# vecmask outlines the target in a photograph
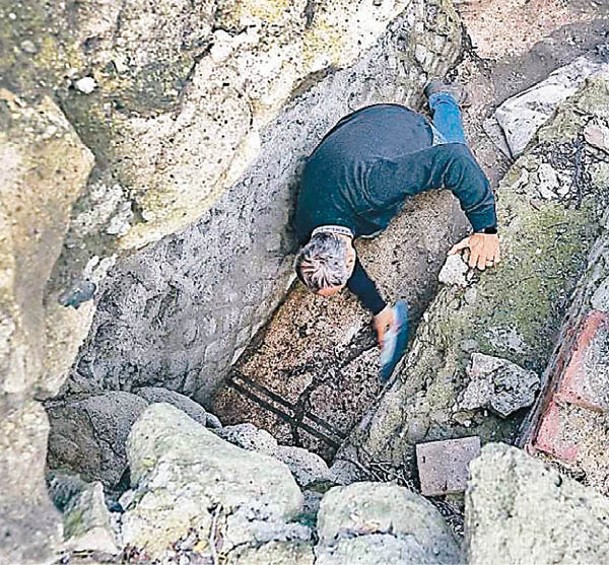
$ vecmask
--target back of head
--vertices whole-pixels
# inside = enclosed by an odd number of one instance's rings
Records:
[[[347,266],[347,245],[343,239],[332,233],[323,232],[314,235],[306,245],[297,254],[294,265],[298,277],[308,289],[314,292],[327,288],[345,285],[349,277],[349,272]]]

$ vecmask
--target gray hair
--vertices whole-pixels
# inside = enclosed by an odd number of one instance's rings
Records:
[[[347,246],[345,240],[332,233],[323,232],[313,235],[308,243],[300,250],[295,259],[294,266],[298,277],[307,288],[314,292],[327,288],[346,284],[349,278],[349,274],[346,263],[347,257]]]

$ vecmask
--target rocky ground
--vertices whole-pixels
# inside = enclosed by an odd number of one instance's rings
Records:
[[[0,6],[0,36],[7,84],[0,91],[1,153],[8,238],[4,238],[0,328],[10,347],[0,348],[2,374],[0,462],[2,558],[11,563],[70,562],[301,564],[604,562],[609,559],[607,340],[609,329],[608,205],[609,201],[609,5],[591,0],[455,1],[463,29],[449,0],[362,4],[342,3],[176,2],[169,11],[142,2],[86,5]],[[371,102],[398,101],[423,108],[419,90],[430,75],[447,72],[472,92],[464,122],[471,144],[496,189],[504,260],[496,270],[475,274],[457,257],[444,264],[447,249],[468,230],[453,196],[442,191],[414,199],[381,237],[358,243],[358,252],[388,298],[409,300],[412,318],[410,350],[384,389],[377,382],[378,353],[367,315],[350,295],[324,301],[293,284],[271,319],[242,350],[283,295],[290,268],[289,207],[302,157],[342,113]],[[59,24],[67,14],[73,26],[65,30]],[[204,154],[195,140],[208,140]]]

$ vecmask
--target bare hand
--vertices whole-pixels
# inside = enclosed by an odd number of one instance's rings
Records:
[[[383,348],[382,347],[383,343],[383,339],[387,330],[395,323],[394,314],[393,310],[389,304],[383,310],[373,317],[373,324],[377,334],[377,338],[379,343],[379,347]]]
[[[468,263],[471,268],[477,267],[478,269],[483,270],[487,267],[491,267],[498,264],[500,260],[500,245],[498,235],[494,234],[475,233],[453,246],[449,252],[449,255],[454,255],[466,249],[469,249],[469,256]]]

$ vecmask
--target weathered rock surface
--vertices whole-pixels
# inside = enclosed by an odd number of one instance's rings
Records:
[[[209,545],[223,539],[222,551],[227,552],[240,544],[256,542],[260,544],[272,541],[308,540],[310,533],[308,528],[297,523],[290,523],[302,509],[302,495],[286,466],[269,456],[241,449],[224,441],[177,409],[167,404],[152,404],[133,427],[127,446],[132,482],[137,491],[123,518],[122,536],[125,543],[140,549],[148,556],[160,559],[175,542],[193,532],[198,537],[193,549],[201,553],[215,551]]]
[[[600,56],[587,55],[579,58],[572,63],[555,71],[545,80],[522,93],[504,102],[495,112],[495,117],[502,128],[511,152],[512,156],[517,157],[521,155],[540,127],[550,119],[560,104],[579,90],[588,77],[596,73],[607,71],[609,64]]]
[[[315,556],[311,545],[303,542],[271,542],[257,547],[245,547],[237,548],[229,553],[227,564],[232,565],[313,565],[315,561]]]
[[[271,434],[265,430],[259,429],[251,423],[244,423],[231,426],[226,426],[216,432],[218,436],[233,444],[247,450],[251,450],[273,456],[276,453],[278,446],[277,440]]]
[[[464,410],[472,410],[480,408],[487,408],[491,409],[501,416],[506,417],[518,410],[532,405],[540,386],[540,377],[535,372],[526,370],[516,364],[504,359],[478,353],[473,353],[471,362],[466,371],[470,381],[467,387],[459,397],[458,408]]]
[[[144,387],[136,391],[137,395],[141,397],[149,403],[168,403],[183,411],[194,420],[205,426],[213,428],[221,428],[221,424],[217,418],[211,414],[205,411],[203,407],[189,398],[177,392],[158,387]]]
[[[458,547],[446,523],[435,507],[422,497],[402,487],[380,483],[355,483],[346,487],[334,487],[322,499],[317,523],[320,542],[316,548],[317,563],[330,564],[354,563],[369,564],[400,563],[457,563],[461,561]]]
[[[500,444],[491,444],[484,447],[481,457],[471,463],[472,480],[466,496],[466,542],[468,562],[472,565],[527,563],[545,564],[556,563],[603,563],[609,559],[609,499],[548,467],[520,450]]]
[[[287,446],[278,446],[275,453],[275,457],[286,464],[292,473],[298,485],[304,488],[317,481],[327,481],[331,480],[331,475],[328,467],[325,461],[316,454],[302,448]]]
[[[581,142],[581,132],[589,120],[607,115],[606,98],[609,88],[609,77],[599,75],[563,105],[552,122],[540,130],[537,141],[512,167],[498,188],[498,216],[502,234],[503,260],[499,266],[478,275],[467,290],[456,287],[443,287],[425,314],[397,379],[352,434],[339,453],[334,469],[342,474],[361,475],[348,461],[358,457],[364,466],[370,460],[390,461],[397,468],[413,469],[414,445],[419,442],[471,435],[479,435],[483,442],[511,439],[518,424],[517,420],[503,421],[493,414],[452,412],[452,408],[467,385],[465,370],[472,352],[500,357],[540,374],[549,360],[571,292],[585,268],[587,256],[600,228],[609,193],[609,175],[600,151]],[[536,172],[542,164],[551,164],[559,174],[572,178],[567,194],[558,199],[542,199],[539,194]],[[583,175],[589,175],[590,182],[583,182]]]
[[[77,311],[59,306],[53,283],[49,283],[67,230],[71,207],[83,188],[93,164],[93,155],[82,143],[61,111],[47,95],[34,99],[24,98],[0,88],[0,231],[0,410],[2,425],[0,445],[0,537],[4,540],[0,549],[0,560],[9,563],[41,562],[49,558],[60,537],[60,520],[48,499],[44,482],[44,468],[48,423],[43,409],[31,399],[55,394],[88,330],[93,312],[92,302],[85,304]]]
[[[112,526],[110,513],[105,504],[103,486],[99,481],[89,485],[76,497],[69,503],[64,512],[64,537],[66,541],[66,548],[71,551],[78,552],[96,552],[104,554],[115,555],[119,553],[115,533]]]
[[[439,273],[438,278],[439,282],[448,285],[455,285],[463,287],[467,286],[468,281],[466,276],[468,272],[469,268],[467,264],[460,255],[452,255],[447,257],[445,263]]]
[[[47,410],[51,424],[49,443],[48,463],[50,468],[67,470],[79,474],[85,481],[100,481],[108,487],[116,488],[127,468],[126,441],[132,426],[149,404],[146,400],[135,395],[119,391],[112,391],[105,394],[84,399],[48,405]]]

